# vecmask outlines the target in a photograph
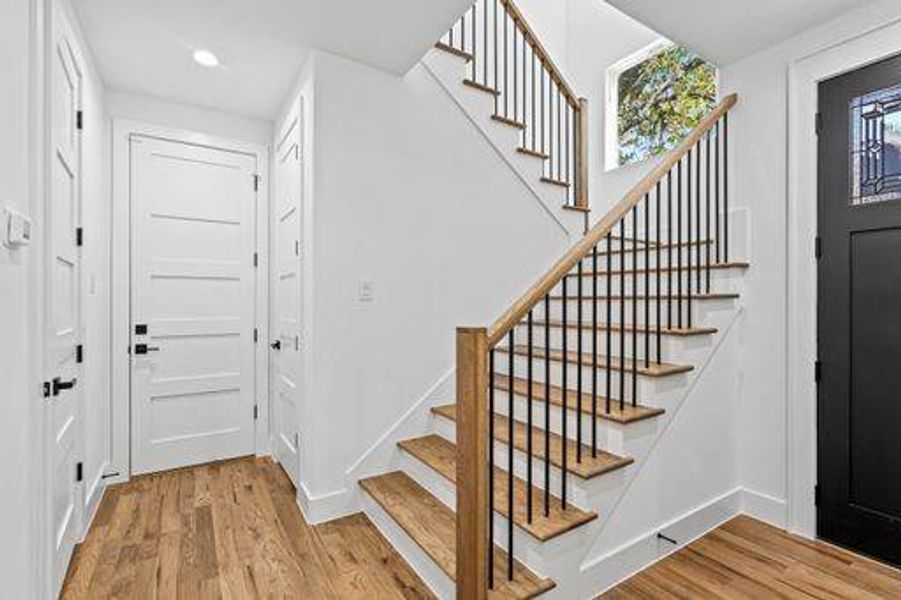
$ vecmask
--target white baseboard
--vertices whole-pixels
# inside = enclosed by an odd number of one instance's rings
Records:
[[[736,488],[637,538],[610,552],[595,559],[581,568],[581,577],[583,582],[581,598],[594,597],[677,551],[742,512],[743,488]],[[658,538],[658,532],[678,542],[674,544]]]
[[[342,489],[320,494],[312,494],[305,483],[301,482],[297,492],[297,503],[307,523],[315,525],[341,518],[359,512],[360,508],[359,493],[354,490]]]
[[[788,509],[787,500],[781,499],[746,488],[743,488],[742,493],[742,513],[781,529],[787,529],[788,517],[787,519]]]
[[[86,488],[83,510],[83,525],[79,541],[83,542],[90,530],[108,484],[103,475],[108,467],[108,463],[104,463],[98,471],[95,477]]]

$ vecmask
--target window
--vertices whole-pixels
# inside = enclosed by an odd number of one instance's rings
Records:
[[[665,40],[661,40],[615,65],[608,72],[608,91],[606,161],[608,169],[640,162],[670,150],[686,137],[715,105],[717,96],[717,72],[714,66],[685,49]]]
[[[901,199],[901,85],[855,98],[851,103],[851,205],[859,205]]]

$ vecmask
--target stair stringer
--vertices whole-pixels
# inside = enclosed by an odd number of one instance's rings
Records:
[[[422,59],[423,66],[460,109],[467,118],[480,132],[501,158],[521,180],[534,197],[557,223],[567,231],[574,241],[579,239],[585,230],[585,216],[583,212],[565,208],[566,192],[558,186],[540,181],[543,174],[543,159],[521,153],[516,151],[521,134],[512,127],[495,121],[491,117],[494,112],[494,101],[489,94],[464,85],[466,59],[433,48]]]

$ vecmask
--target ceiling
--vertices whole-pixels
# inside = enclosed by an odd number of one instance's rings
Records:
[[[76,0],[72,1],[106,85],[116,89],[146,94],[165,99],[205,106],[255,118],[272,119],[283,102],[311,48],[321,49],[400,74],[409,70],[459,15],[467,9],[472,0],[293,0]],[[218,55],[222,66],[212,69],[202,68],[191,60],[193,50],[206,48]]]
[[[822,23],[869,2],[870,0],[607,0],[607,2],[671,39],[689,48],[709,61],[722,66],[732,63],[815,25]]]

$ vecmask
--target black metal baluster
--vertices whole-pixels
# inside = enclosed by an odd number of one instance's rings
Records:
[[[561,182],[562,154],[563,154],[562,147],[562,129],[561,108],[562,94],[558,83],[557,88],[556,110],[557,116],[557,171],[556,180]]]
[[[723,250],[724,254],[723,261],[728,263],[729,259],[729,170],[728,133],[728,121],[729,113],[723,114],[723,177],[724,181],[723,196],[723,210],[724,232],[723,238],[724,240]]]
[[[645,208],[645,262],[644,260],[645,280],[644,305],[645,307],[644,330],[645,338],[645,366],[649,368],[651,359],[651,353],[650,349],[651,345],[650,338],[651,331],[650,320],[650,303],[651,299],[650,284],[650,274],[651,270],[650,261],[650,193],[647,193],[644,198]],[[657,184],[659,194],[659,180]]]
[[[672,307],[673,297],[672,290],[673,286],[672,279],[673,253],[673,220],[672,216],[673,212],[672,191],[672,168],[667,174],[667,328],[671,330],[673,326],[673,312]]]
[[[466,15],[464,14],[460,21],[461,25],[461,50],[466,51],[466,41],[467,43],[466,34]]]
[[[527,63],[528,51],[530,48],[525,30],[522,34],[523,43],[522,64],[522,122],[524,125],[527,121],[528,92],[527,73]],[[522,145],[526,147],[527,135],[526,128],[521,129]]]
[[[530,525],[533,519],[532,484],[533,480],[533,437],[532,433],[533,429],[533,392],[532,388],[533,382],[533,312],[531,309],[528,314],[527,331],[528,356],[527,375],[527,427],[529,434],[527,438],[527,520]]]
[[[656,249],[657,251],[656,262],[657,269],[656,278],[656,353],[658,366],[662,362],[661,355],[662,344],[661,333],[661,321],[662,317],[661,296],[662,264],[661,266],[661,182],[658,181],[656,187]]]
[[[625,368],[624,364],[626,328],[626,307],[627,297],[625,287],[625,274],[626,238],[627,234],[626,229],[626,219],[624,215],[620,222],[621,249],[620,256],[620,275],[619,290],[621,298],[620,301],[620,308],[619,335],[620,339],[619,362],[619,371],[620,411],[622,415],[625,408]],[[608,356],[608,363],[612,363],[613,358]]]
[[[513,383],[515,376],[515,368],[514,359],[515,347],[514,330],[510,330],[509,335],[509,351],[508,364],[509,374],[508,399],[508,463],[507,467],[508,485],[508,513],[507,565],[508,581],[513,579],[513,540],[514,490],[514,444],[515,434],[514,411],[514,388]],[[493,508],[490,516],[493,518]]]
[[[709,295],[711,287],[711,241],[710,237],[711,191],[711,172],[710,174],[711,159],[710,132],[706,136],[706,146],[705,159],[706,167],[705,171],[706,187],[705,199],[706,209],[705,229],[706,233],[704,242],[706,258],[706,293]]]
[[[508,93],[509,71],[508,51],[509,43],[509,15],[505,7],[503,14],[503,70],[504,74],[503,81],[503,89],[502,91],[504,110],[503,114],[506,119],[509,114],[509,97]]]
[[[721,245],[720,211],[720,148],[722,140],[720,130],[720,121],[717,121],[715,128],[716,141],[715,146],[715,231],[714,235],[715,239],[715,259],[718,264],[720,261],[720,243]]]
[[[687,309],[686,320],[688,329],[692,328],[692,220],[692,202],[693,198],[692,183],[693,153],[691,149],[688,151],[687,176],[687,192],[686,205],[687,229],[686,233],[687,237],[687,259],[685,275],[686,275],[686,297]],[[683,274],[680,271],[680,282]]]
[[[700,140],[696,143],[695,166],[696,185],[695,194],[695,231],[694,235],[695,241],[695,260],[694,267],[696,279],[695,284],[695,293],[700,295],[702,286],[702,274],[703,264],[701,254],[701,204],[702,186],[701,182],[702,160],[702,146]]]
[[[582,401],[583,365],[583,344],[582,333],[583,311],[583,261],[580,259],[577,270],[578,283],[577,284],[577,293],[579,300],[577,307],[577,322],[576,326],[577,336],[577,406],[576,412],[577,418],[577,433],[576,462],[581,465],[582,459],[582,421],[581,417]],[[564,419],[568,419],[568,413],[564,415]],[[564,394],[568,394],[568,390],[564,390]],[[564,335],[569,333],[565,330]]]
[[[544,516],[549,518],[550,508],[550,424],[550,418],[551,406],[550,402],[551,394],[551,371],[550,338],[551,324],[550,297],[547,293],[545,296],[545,337],[544,344],[545,366],[544,381],[545,403],[544,409],[545,413],[544,432],[544,455],[545,459],[544,464]]]
[[[677,229],[677,261],[676,272],[677,294],[677,325],[680,330],[683,326],[683,308],[682,267],[682,193],[683,192],[682,159],[678,162],[677,181],[677,221],[676,225]]]
[[[598,253],[598,247],[596,244],[593,249],[592,272],[592,325],[591,329],[592,343],[592,457],[597,458],[597,412],[598,360],[597,344],[598,328],[597,313],[598,293],[598,271],[597,267]],[[581,413],[579,417],[581,420]]]
[[[612,254],[613,250],[612,241],[612,234],[608,233],[606,239],[606,284],[605,288],[606,296],[606,350],[605,373],[605,412],[609,416],[611,412],[611,408],[612,386],[610,364],[612,349],[612,292],[611,288],[612,282]]]
[[[634,240],[632,246],[632,285],[631,283],[633,297],[632,306],[632,370],[632,400],[633,406],[637,404],[637,372],[639,360],[638,341],[637,335],[638,327],[638,306],[639,296],[637,292],[638,276],[638,243],[640,239],[640,234],[638,230],[638,209],[637,205],[633,205],[632,210],[633,236]],[[625,357],[621,357],[621,366],[625,368]]]
[[[532,56],[531,85],[531,116],[530,120],[531,136],[531,150],[536,150],[536,134],[537,122],[535,113],[536,109],[536,54],[533,47],[531,54]]]
[[[541,106],[541,114],[540,118],[541,126],[541,151],[543,155],[547,156],[546,135],[546,114],[547,108],[545,90],[546,86],[545,84],[547,75],[544,70],[543,59],[541,62]],[[548,161],[544,160],[542,163],[542,174],[545,173],[546,166]]]
[[[566,509],[567,502],[566,493],[566,485],[568,456],[566,451],[567,429],[568,397],[568,335],[567,337],[568,325],[567,319],[568,313],[568,304],[567,281],[568,278],[564,276],[562,280],[563,309],[562,316],[562,368],[561,375],[562,387],[562,439],[563,443],[562,454],[561,483],[561,500],[563,509]],[[550,456],[548,454],[544,459],[549,460]],[[581,298],[576,301],[581,302]]]
[[[512,51],[513,75],[513,121],[519,122],[519,71],[518,50],[519,28],[515,17],[513,20],[513,47]]]
[[[493,517],[494,503],[494,452],[495,430],[494,422],[495,413],[495,349],[491,348],[489,355],[489,372],[490,382],[489,386],[488,451],[489,466],[488,487],[488,491],[489,497],[488,502],[490,518],[488,520],[489,535],[488,538],[493,546],[494,536],[494,521]],[[493,589],[494,585],[494,552],[488,551],[488,560],[489,589]]]
[[[494,16],[493,20],[494,34],[494,52],[493,56],[494,62],[494,90],[499,92],[500,88],[498,85],[499,71],[499,57],[498,44],[500,37],[498,30],[498,6],[499,0],[494,0]],[[499,115],[499,94],[494,94],[495,106],[494,113]]]

